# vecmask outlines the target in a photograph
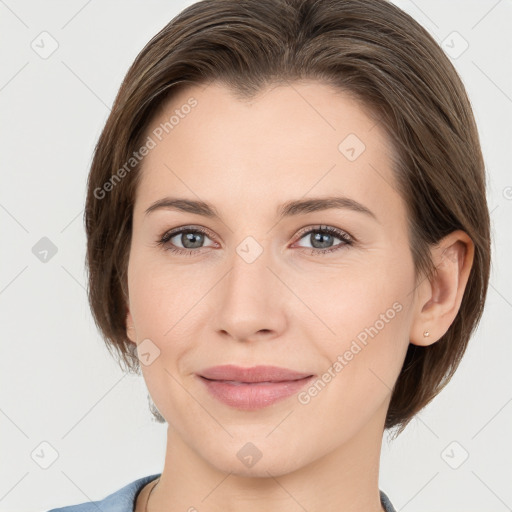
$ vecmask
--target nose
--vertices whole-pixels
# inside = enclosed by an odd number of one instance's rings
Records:
[[[275,269],[271,269],[272,263],[265,251],[251,263],[235,252],[230,260],[231,266],[227,274],[218,286],[214,307],[215,315],[213,319],[215,330],[223,336],[239,341],[247,341],[259,339],[272,339],[277,337],[286,329],[287,321],[286,304],[290,304],[290,298],[286,294],[286,289],[276,275]]]

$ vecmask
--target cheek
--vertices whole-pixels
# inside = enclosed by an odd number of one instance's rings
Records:
[[[404,314],[400,312],[410,300],[414,282],[412,262],[405,261],[397,254],[393,255],[388,251],[380,251],[370,257],[361,254],[345,259],[343,265],[326,265],[313,269],[303,269],[299,272],[294,272],[285,277],[293,284],[293,291],[304,303],[307,307],[301,307],[300,322],[316,328],[317,337],[331,340],[332,344],[338,344],[342,347],[344,343],[359,336],[363,342],[369,328],[375,335],[374,325],[378,331],[391,333],[402,321]],[[397,265],[398,259],[404,263]]]
[[[203,300],[215,282],[205,269],[202,274],[191,267],[169,265],[160,257],[134,252],[128,271],[130,302],[130,308],[135,326],[138,342],[148,339],[155,345],[158,356],[151,364],[142,369],[148,383],[155,379],[165,379],[154,389],[165,389],[174,381],[165,370],[173,375],[184,372],[190,374],[191,368],[183,366],[189,352],[194,351],[204,338],[202,334],[211,315],[207,301]],[[164,388],[157,388],[160,384]]]
[[[198,325],[209,317],[204,310],[205,306],[200,300],[206,291],[201,284],[203,280],[187,272],[180,272],[175,266],[172,270],[160,259],[134,252],[128,270],[130,306],[139,343],[148,338],[153,343],[148,345],[151,360],[145,364],[141,364],[141,370],[148,389],[157,408],[167,421],[171,418],[179,418],[190,405],[190,396],[180,383],[183,371],[190,374],[191,368],[182,368],[182,361],[189,351],[193,351],[199,339],[197,335]]]
[[[400,301],[391,302],[394,297],[391,293],[389,299],[369,300],[374,296],[370,294],[367,301],[360,304],[366,306],[357,311],[351,304],[354,316],[343,317],[343,326],[340,320],[336,327],[339,334],[335,341],[321,343],[317,345],[324,355],[327,362],[321,374],[298,398],[308,412],[309,417],[324,417],[327,410],[332,421],[325,421],[321,427],[326,440],[341,440],[349,438],[362,429],[379,410],[383,411],[387,408],[392,391],[401,369],[408,345],[408,330],[412,309],[407,304]],[[311,424],[312,429],[318,428]]]
[[[182,272],[180,268],[167,266],[163,257],[135,251],[131,257],[128,269],[128,276],[130,303],[130,307],[139,336],[149,337],[150,333],[157,338],[163,338],[178,320],[191,310],[196,300],[201,287],[201,277],[196,274],[192,275],[186,270]]]
[[[390,255],[387,259],[382,257],[372,265],[353,262],[345,268],[326,269],[312,280],[301,279],[302,292],[315,315],[308,315],[305,329],[310,329],[310,336],[317,341],[317,346],[327,362],[325,379],[329,381],[330,395],[334,408],[340,396],[346,396],[346,407],[357,409],[362,401],[382,400],[391,390],[400,371],[409,342],[408,338],[412,312],[411,293],[414,283],[413,262]],[[324,329],[319,320],[329,329]],[[319,336],[319,327],[324,334]]]

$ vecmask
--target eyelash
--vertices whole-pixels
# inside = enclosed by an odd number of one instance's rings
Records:
[[[302,247],[301,249],[309,250],[309,255],[325,255],[334,251],[341,250],[347,246],[353,245],[354,239],[345,232],[330,226],[320,226],[313,228],[309,228],[300,232],[299,241],[307,235],[314,233],[326,233],[340,239],[343,243],[334,246],[326,249],[319,249]],[[165,232],[157,242],[157,245],[168,251],[182,255],[193,256],[197,254],[203,247],[195,249],[183,249],[169,244],[169,240],[178,235],[185,232],[198,233],[204,234],[210,238],[209,231],[198,227],[188,227],[186,226],[178,229]]]

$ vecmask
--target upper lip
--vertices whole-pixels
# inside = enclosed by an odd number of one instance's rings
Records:
[[[199,373],[200,376],[211,380],[231,381],[252,383],[259,382],[277,382],[297,380],[312,376],[311,373],[300,372],[285,368],[274,366],[263,366],[263,365],[246,368],[233,365],[223,365],[208,368],[203,370]]]

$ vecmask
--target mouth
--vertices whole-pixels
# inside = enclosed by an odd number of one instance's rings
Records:
[[[210,368],[197,375],[212,397],[224,404],[234,408],[247,411],[260,409],[286,399],[295,394],[302,388],[312,381],[314,375],[277,367],[267,367],[242,368],[230,365]]]
[[[237,386],[240,385],[263,385],[267,384],[267,385],[286,382],[295,382],[301,380],[307,379],[309,377],[305,377],[301,379],[285,380],[266,381],[246,382],[242,381],[224,380],[210,379],[203,377],[202,378],[208,381],[215,382],[222,382]]]
[[[263,383],[288,382],[302,379],[311,376],[311,373],[303,372],[276,366],[266,366],[262,365],[246,368],[233,365],[224,365],[207,368],[198,374],[205,379],[217,381],[228,381],[242,383]]]

